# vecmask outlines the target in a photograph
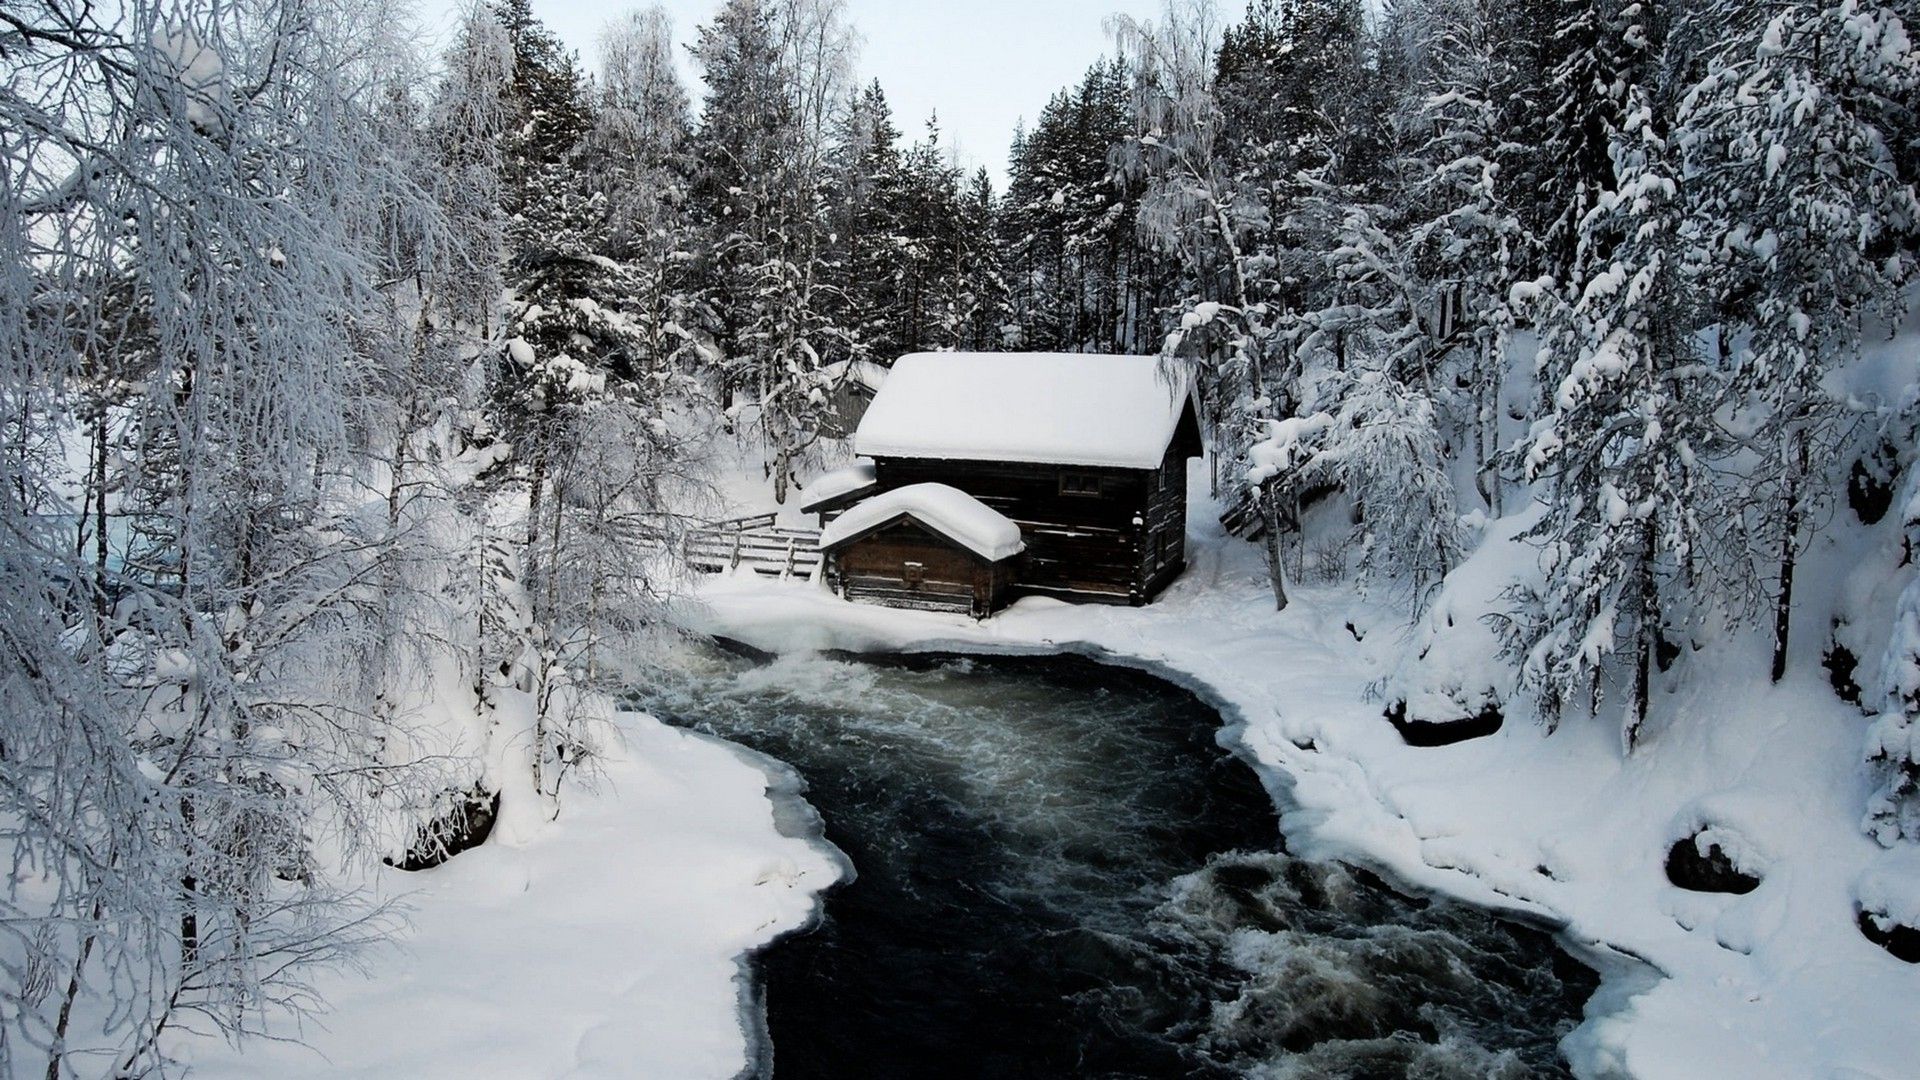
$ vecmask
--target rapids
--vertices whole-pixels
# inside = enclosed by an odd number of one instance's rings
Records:
[[[1221,716],[1186,690],[1144,673],[1074,657],[867,657],[792,655],[767,661],[690,648],[635,681],[633,705],[787,762],[805,779],[829,840],[850,856],[859,877],[830,894],[820,926],[776,945],[758,960],[775,1073],[783,1080],[808,1077],[1514,1077],[1566,1075],[1556,1045],[1578,1022],[1598,977],[1555,947],[1549,936],[1462,905],[1411,897],[1357,868],[1287,856],[1271,798],[1252,769],[1220,745]]]

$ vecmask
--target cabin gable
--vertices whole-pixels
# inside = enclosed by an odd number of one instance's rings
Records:
[[[988,560],[914,519],[910,514],[901,514],[837,543],[832,550],[828,583],[842,598],[908,608],[961,613],[980,618],[1003,606],[1015,559]]]

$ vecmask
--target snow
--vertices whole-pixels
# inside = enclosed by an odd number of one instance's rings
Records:
[[[1018,555],[1025,548],[1018,525],[968,494],[944,484],[924,483],[896,489],[860,503],[829,524],[820,537],[820,547],[829,551],[901,515],[906,515],[992,563]]]
[[[1250,447],[1247,477],[1251,484],[1260,485],[1273,477],[1283,475],[1300,466],[1312,456],[1314,443],[1325,436],[1333,427],[1333,417],[1321,411],[1308,416],[1262,421],[1268,429],[1268,437]]]
[[[558,1078],[731,1077],[748,1071],[755,1049],[741,956],[813,921],[820,891],[850,873],[840,853],[801,832],[818,831],[791,803],[799,781],[772,762],[639,714],[622,714],[596,792],[568,791],[559,820],[549,822],[536,806],[505,807],[493,839],[435,869],[416,874],[385,869],[370,884],[384,896],[404,901],[410,926],[395,947],[368,957],[369,978],[335,972],[317,986],[332,1009],[301,1034],[308,1044],[255,1041],[238,1050],[210,1038],[186,1040],[177,1049],[199,1078],[466,1080],[472,1077]]]
[[[877,482],[875,463],[870,459],[858,459],[851,464],[824,474],[808,482],[803,488],[805,498],[800,508],[804,512],[813,512],[821,505],[874,486]]]
[[[226,68],[220,54],[207,44],[192,27],[182,24],[157,26],[151,37],[152,48],[170,63],[186,100],[185,118],[193,126],[204,131],[215,129],[220,121],[218,94],[224,87]]]
[[[1169,380],[1158,357],[1031,353],[987,354],[913,354],[898,361],[863,418],[853,444],[861,456],[1049,463],[1141,469],[1159,467],[1187,404],[1190,376],[1183,370]]]
[[[1371,691],[1388,677],[1472,697],[1512,686],[1511,666],[1488,667],[1485,625],[1472,615],[1506,586],[1539,571],[1520,538],[1534,509],[1492,523],[1467,575],[1436,600],[1428,622],[1409,628],[1404,611],[1343,585],[1296,584],[1288,611],[1274,614],[1257,546],[1231,539],[1216,525],[1201,463],[1191,477],[1189,569],[1155,604],[1134,610],[1025,599],[990,620],[845,603],[817,586],[741,577],[708,582],[706,628],[772,651],[964,649],[1010,652],[1075,651],[1164,673],[1222,707],[1227,738],[1261,767],[1276,795],[1291,852],[1379,868],[1401,882],[1559,926],[1562,943],[1600,967],[1608,981],[1565,1046],[1578,1075],[1695,1078],[1911,1077],[1911,1007],[1920,997],[1920,968],[1900,962],[1859,934],[1855,913],[1870,902],[1884,912],[1910,912],[1920,871],[1906,851],[1885,852],[1857,828],[1866,790],[1859,749],[1868,720],[1833,696],[1818,662],[1827,610],[1808,609],[1786,680],[1769,684],[1765,636],[1729,640],[1693,657],[1688,683],[1661,687],[1663,716],[1632,755],[1622,754],[1617,715],[1568,719],[1552,734],[1520,708],[1490,737],[1432,750],[1408,747],[1381,715],[1385,702]],[[1662,869],[1669,846],[1704,826],[1765,874],[1760,888],[1744,897],[1688,893],[1669,884]],[[1813,596],[1868,559],[1896,558],[1892,533],[1855,541],[1823,536],[1802,564]],[[1424,642],[1440,673],[1424,683],[1396,665]]]
[[[860,360],[841,360],[819,368],[820,383],[827,386],[834,386],[850,381],[876,393],[887,377],[888,369],[872,361]]]

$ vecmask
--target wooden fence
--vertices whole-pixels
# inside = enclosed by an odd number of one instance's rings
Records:
[[[776,525],[774,513],[708,523],[688,531],[682,545],[682,555],[689,568],[710,573],[732,572],[744,566],[762,575],[787,580],[795,577],[812,578],[819,569],[822,561],[818,530],[789,528]]]

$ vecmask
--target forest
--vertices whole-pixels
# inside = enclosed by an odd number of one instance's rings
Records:
[[[1920,532],[1915,379],[1862,359],[1901,332],[1920,255],[1920,7],[1912,0],[1255,0],[1232,21],[1201,0],[1107,23],[1113,47],[1011,133],[1006,185],[957,165],[935,118],[899,117],[858,67],[858,36],[840,0],[729,0],[683,36],[658,7],[608,21],[591,69],[519,0],[472,3],[441,48],[422,47],[406,6],[381,0],[23,1],[0,8],[0,815],[11,873],[0,893],[0,1074],[159,1075],[174,1028],[255,1032],[281,1012],[319,1009],[308,972],[350,963],[398,917],[342,885],[337,866],[383,859],[431,865],[507,783],[528,785],[553,817],[592,762],[615,692],[687,589],[674,555],[683,532],[718,513],[714,463],[741,457],[783,503],[838,452],[823,415],[849,364],[937,350],[1156,354],[1194,371],[1215,496],[1264,556],[1274,606],[1286,609],[1310,554],[1304,522],[1331,495],[1351,511],[1351,581],[1394,596],[1412,621],[1445,593],[1489,522],[1511,518],[1542,568],[1478,612],[1511,679],[1500,703],[1550,726],[1610,720],[1631,755],[1669,683],[1715,640],[1758,634],[1782,679],[1810,545],[1837,514]],[[1885,846],[1920,843],[1920,583],[1901,596],[1853,695],[1876,718],[1861,757],[1875,779],[1862,827]],[[1472,713],[1480,686],[1444,680],[1422,688]]]

